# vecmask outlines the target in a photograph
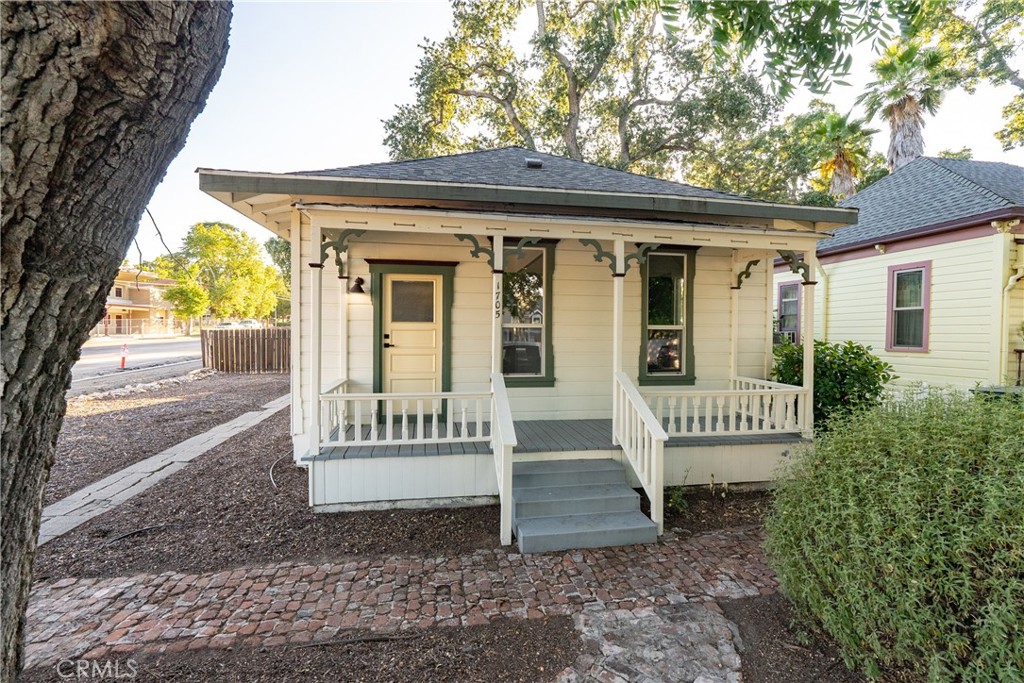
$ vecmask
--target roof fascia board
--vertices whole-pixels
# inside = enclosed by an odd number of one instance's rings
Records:
[[[492,214],[485,217],[448,211],[418,211],[384,210],[371,207],[343,207],[321,204],[298,204],[298,208],[323,229],[358,229],[383,232],[419,232],[439,234],[459,234],[533,236],[561,239],[623,239],[631,241],[700,246],[713,246],[737,249],[801,250],[814,248],[818,240],[828,236],[815,233],[773,230],[765,228],[715,228],[694,224],[661,225],[643,222],[586,220],[550,217]]]
[[[939,233],[982,225],[997,220],[1002,220],[1014,218],[1024,218],[1024,207],[1015,206],[992,210],[978,214],[883,235],[859,240],[833,248],[823,248],[818,250],[818,256],[833,255],[856,250],[866,247],[872,247],[876,244],[891,244],[904,240],[927,236]]]
[[[857,209],[789,206],[790,205],[709,198],[686,198],[669,195],[616,193],[448,183],[266,174],[198,169],[201,190],[208,192],[229,192],[395,198],[537,204],[553,206],[573,206],[614,209],[693,213],[793,220],[848,225],[856,222]]]

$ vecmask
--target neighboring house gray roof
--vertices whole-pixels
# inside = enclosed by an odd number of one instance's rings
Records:
[[[729,199],[756,202],[761,200],[636,174],[517,147],[505,148],[410,160],[369,164],[322,170],[291,173],[286,175],[374,179],[555,189],[579,191],[666,195],[695,198]],[[537,159],[542,163],[540,168],[527,167],[526,159]]]
[[[880,243],[904,233],[1000,211],[1024,210],[1024,168],[1006,163],[921,157],[841,203],[841,207],[860,209],[857,224],[837,229],[834,237],[819,243],[818,253],[828,253],[858,246]]]

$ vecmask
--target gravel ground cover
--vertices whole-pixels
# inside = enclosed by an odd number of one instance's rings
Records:
[[[503,619],[479,626],[434,628],[413,634],[401,634],[383,639],[369,631],[345,633],[346,643],[252,649],[243,647],[227,650],[196,650],[132,657],[138,680],[184,683],[279,683],[289,681],[308,683],[488,683],[496,682],[527,683],[553,680],[558,672],[573,663],[583,646],[570,617],[555,617],[541,619]],[[38,683],[67,680],[56,667],[40,667],[25,673],[21,680],[27,683]],[[127,655],[110,659],[124,674],[131,670]]]
[[[85,486],[174,445],[193,435],[199,434],[288,393],[290,384],[289,375],[240,375],[216,373],[200,379],[141,393],[87,400],[70,400],[57,444],[56,456],[44,497],[44,505],[48,505]]]

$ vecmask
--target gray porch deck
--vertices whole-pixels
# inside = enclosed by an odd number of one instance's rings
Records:
[[[514,450],[515,454],[614,450],[618,448],[612,444],[612,421],[608,419],[584,419],[580,420],[534,420],[514,421],[518,444]],[[345,447],[326,447],[313,459],[322,460],[364,458],[430,456],[464,454],[491,454],[491,446],[489,441],[378,446],[363,444]],[[666,447],[686,447],[800,442],[803,437],[797,432],[776,434],[712,434],[697,436],[669,438]],[[439,438],[446,437],[446,425],[438,424]],[[490,435],[489,423],[484,421],[482,431],[485,437]],[[378,439],[384,439],[384,426],[377,426]],[[370,426],[362,429],[362,439],[368,439]],[[475,423],[467,426],[467,434],[475,434]],[[351,426],[348,431],[349,438],[355,435]],[[460,434],[459,425],[454,425],[455,434]],[[691,428],[693,419],[689,418]]]

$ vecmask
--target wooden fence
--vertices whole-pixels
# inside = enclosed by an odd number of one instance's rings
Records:
[[[288,373],[290,368],[290,328],[266,328],[264,329],[204,329],[201,333],[201,341],[203,366],[230,373]]]

